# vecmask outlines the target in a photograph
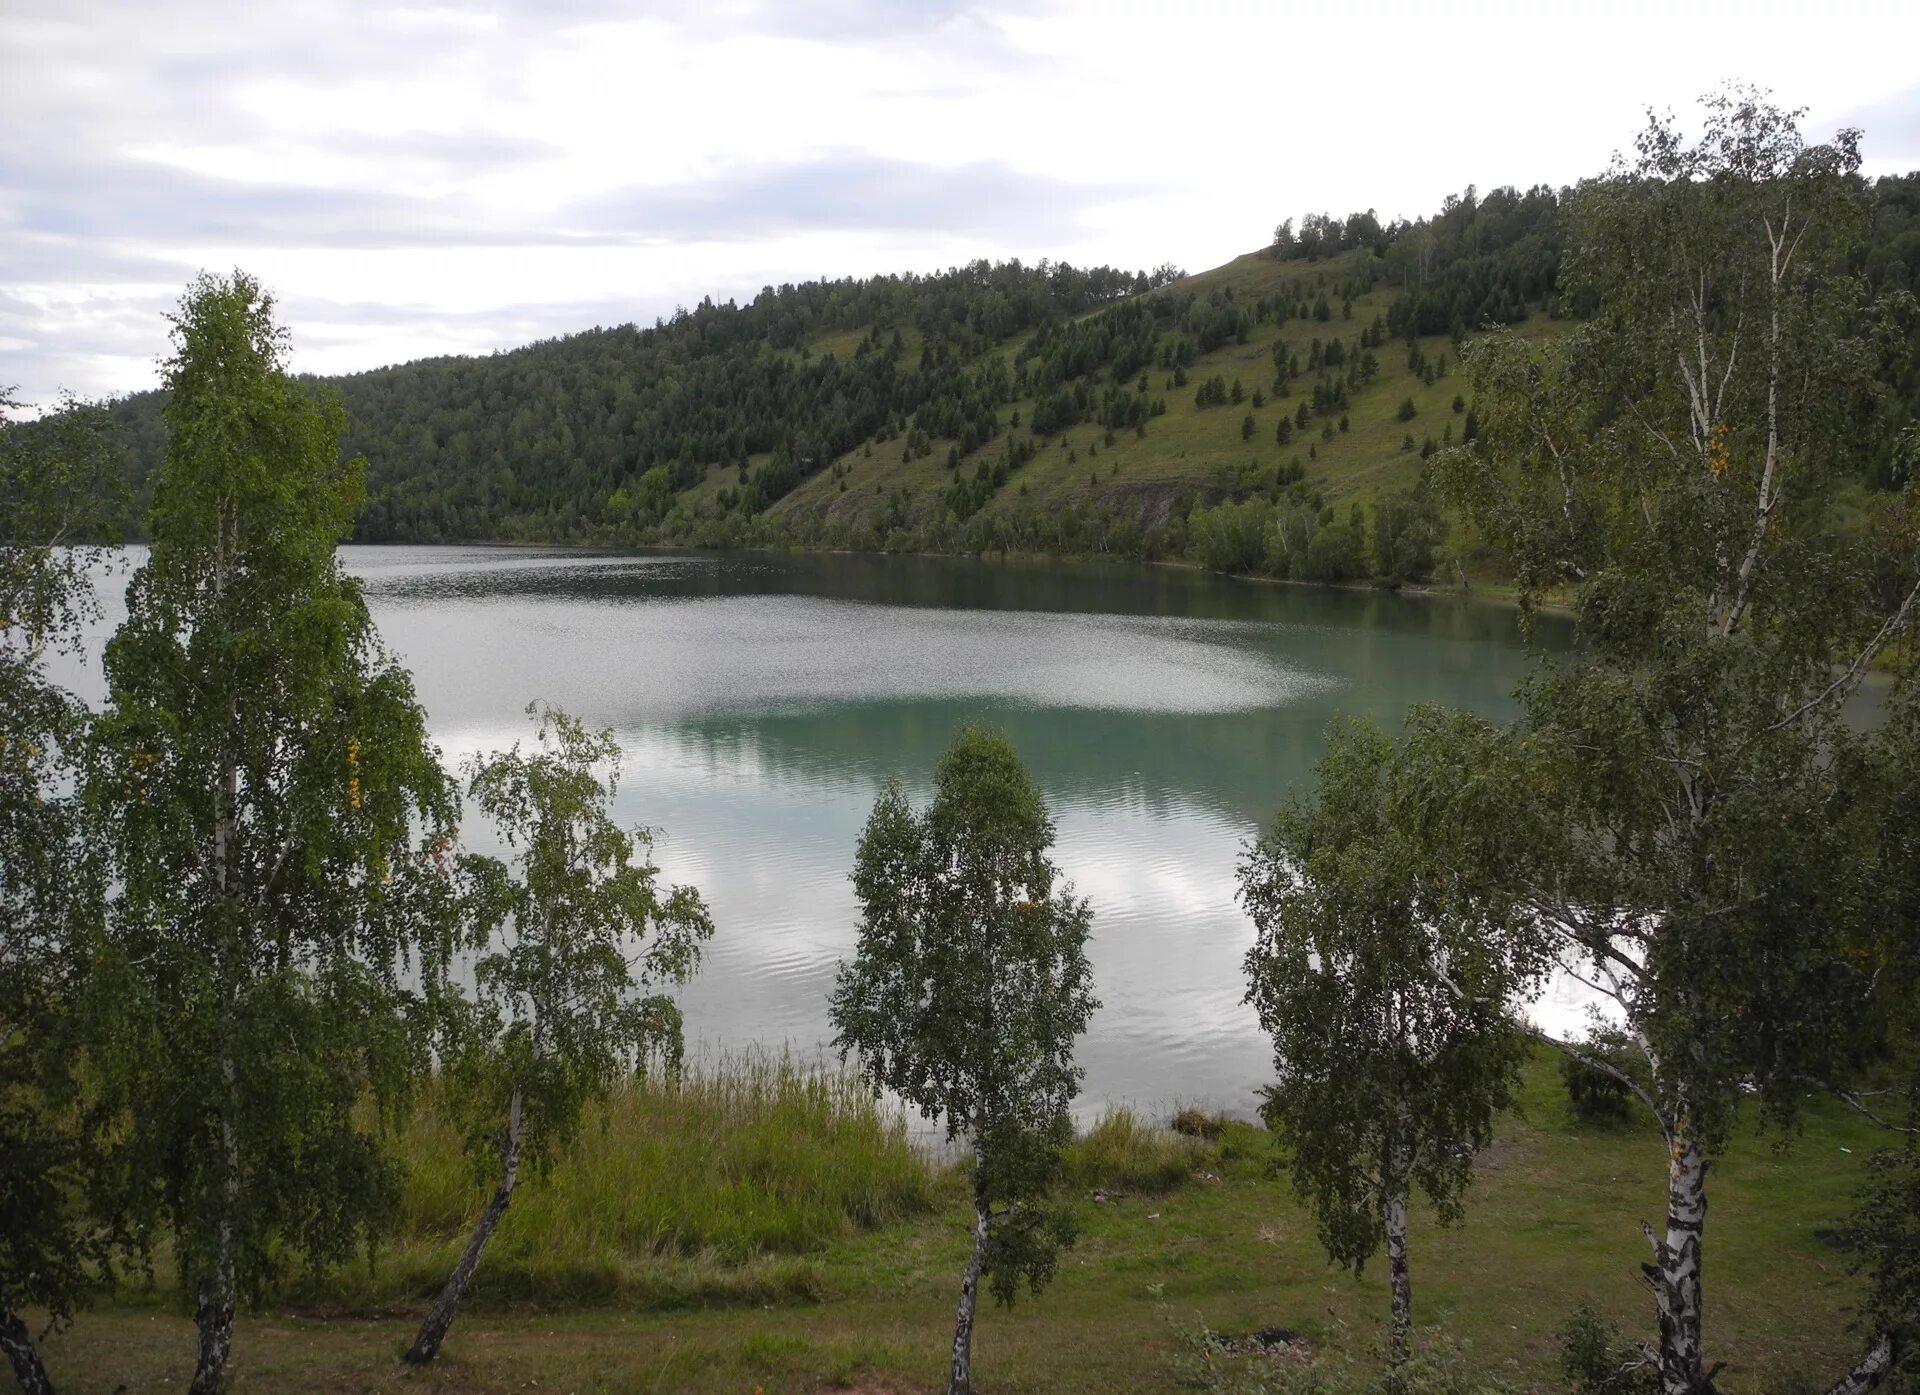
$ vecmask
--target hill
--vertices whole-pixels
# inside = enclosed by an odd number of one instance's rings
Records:
[[[1371,213],[1282,224],[1271,246],[1197,275],[983,261],[941,273],[771,286],[746,305],[707,301],[650,327],[600,328],[490,356],[437,358],[328,380],[351,417],[346,447],[369,461],[370,503],[359,523],[359,540],[667,543],[1180,556],[1223,569],[1327,580],[1465,572],[1473,553],[1421,487],[1424,458],[1475,428],[1458,346],[1469,330],[1506,323],[1531,336],[1562,333],[1580,312],[1558,290],[1569,192],[1539,187],[1450,197],[1434,217],[1382,226]],[[1920,287],[1920,175],[1874,185],[1877,225],[1860,270],[1885,289]],[[137,484],[157,465],[163,445],[157,392],[113,404]],[[1885,369],[1903,413],[1916,398],[1913,362],[1890,359]]]

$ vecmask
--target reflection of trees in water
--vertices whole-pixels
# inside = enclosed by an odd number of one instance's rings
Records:
[[[1307,776],[1322,747],[1323,710],[1286,708],[1203,715],[1091,709],[1042,709],[994,702],[916,699],[846,703],[800,713],[713,716],[674,724],[659,733],[683,755],[692,754],[717,773],[745,770],[812,788],[853,785],[876,787],[893,774],[914,790],[926,785],[935,762],[963,721],[982,718],[1005,730],[1059,814],[1065,806],[1104,806],[1119,803],[1160,815],[1203,807],[1234,821],[1264,823],[1288,785]]]
[[[1437,639],[1512,642],[1519,633],[1512,608],[1457,596],[1427,596],[1246,582],[1182,568],[1119,562],[888,556],[871,554],[648,553],[551,554],[446,549],[455,570],[368,579],[370,590],[392,595],[478,597],[533,594],[599,601],[626,599],[694,599],[749,595],[786,594],[923,608],[1111,614],[1240,620],[1427,634]],[[1537,622],[1541,643],[1563,648],[1568,623],[1550,615]],[[358,548],[346,548],[342,554],[351,569]],[[440,549],[417,549],[423,563]]]

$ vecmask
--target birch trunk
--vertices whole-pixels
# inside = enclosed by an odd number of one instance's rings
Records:
[[[1713,1389],[1710,1375],[1703,1370],[1702,1247],[1707,1204],[1706,1189],[1708,1162],[1683,1117],[1674,1132],[1670,1153],[1668,1209],[1664,1237],[1652,1238],[1656,1262],[1642,1266],[1655,1297],[1659,1336],[1659,1374],[1663,1395],[1700,1395]]]
[[[1829,1389],[1826,1395],[1866,1395],[1880,1385],[1895,1365],[1895,1345],[1891,1332],[1882,1331],[1876,1338],[1861,1361]]]
[[[517,1087],[511,1096],[501,1183],[480,1218],[466,1249],[404,1358],[408,1363],[423,1364],[434,1360],[456,1315],[457,1308],[469,1288],[485,1248],[509,1206],[516,1187],[521,1148],[523,1096]]]
[[[23,1395],[53,1395],[54,1388],[35,1349],[29,1329],[19,1316],[7,1309],[0,1309],[0,1350],[4,1350]]]
[[[231,1350],[237,1291],[234,1256],[235,1222],[240,1190],[240,1164],[235,1122],[238,1109],[235,1066],[230,1042],[221,1053],[222,1102],[220,1123],[221,1155],[221,1194],[212,1270],[199,1282],[195,1318],[198,1335],[198,1356],[188,1395],[213,1395],[221,1389]],[[228,911],[233,816],[237,801],[238,767],[227,765],[216,792],[213,833],[212,866],[220,912]],[[217,550],[214,584],[217,597],[224,585],[224,531]]]
[[[1408,1188],[1404,1179],[1390,1184],[1382,1204],[1391,1292],[1388,1356],[1390,1368],[1397,1369],[1409,1358],[1412,1317],[1412,1299],[1407,1244]]]
[[[200,1281],[195,1317],[199,1343],[196,1367],[188,1395],[213,1395],[221,1389],[231,1350],[236,1303],[234,1227],[240,1187],[238,1142],[233,1123],[237,1102],[235,1095],[235,1067],[230,1053],[222,1058],[222,1075],[227,1097],[220,1127],[222,1176],[221,1207],[212,1272]]]
[[[990,1225],[989,1211],[985,1202],[976,1198],[975,1244],[964,1274],[955,1330],[948,1395],[971,1395],[971,1340],[976,1310],[978,1286],[983,1267]]]

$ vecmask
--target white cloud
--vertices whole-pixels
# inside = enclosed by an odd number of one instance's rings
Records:
[[[196,267],[247,266],[281,293],[301,368],[336,372],[428,353],[493,349],[601,321],[648,320],[704,295],[748,297],[767,282],[940,267],[975,255],[1207,267],[1261,243],[1277,218],[1310,209],[1418,215],[1466,184],[1566,182],[1601,168],[1653,105],[1681,110],[1725,78],[1769,85],[1822,133],[1850,120],[1866,126],[1871,173],[1919,164],[1920,95],[1909,60],[1920,45],[1920,7],[1890,1],[1822,7],[1625,2],[1606,7],[1380,4],[1365,10],[1271,4],[953,3],[871,0],[800,4],[500,0],[478,5],[70,1],[0,14],[0,378],[43,400],[61,385],[93,393],[147,387],[166,341],[162,314]]]

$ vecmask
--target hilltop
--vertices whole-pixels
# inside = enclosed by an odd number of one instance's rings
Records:
[[[708,301],[649,327],[600,328],[490,356],[438,358],[326,380],[350,416],[345,448],[368,459],[369,497],[357,540],[659,543],[1178,556],[1218,568],[1323,580],[1464,576],[1482,559],[1422,486],[1427,457],[1474,434],[1476,414],[1459,355],[1465,336],[1495,324],[1534,338],[1565,333],[1583,312],[1559,290],[1569,192],[1540,187],[1450,197],[1434,217],[1382,226],[1371,213],[1283,224],[1270,245],[1199,274],[980,262],[941,273],[770,286],[746,305]],[[1874,185],[1876,231],[1861,270],[1889,289],[1920,285],[1920,175]],[[114,404],[137,484],[150,475],[163,449],[157,392]],[[1885,374],[1904,413],[1916,397],[1912,364],[1888,363]]]

